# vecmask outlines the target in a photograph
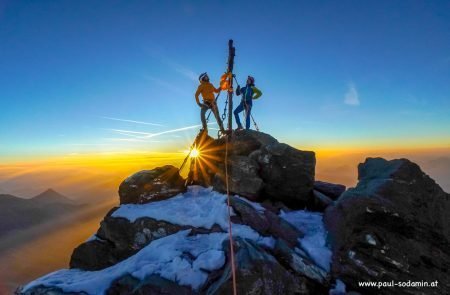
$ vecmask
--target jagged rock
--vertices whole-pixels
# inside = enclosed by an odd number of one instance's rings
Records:
[[[147,203],[153,201],[161,200],[169,198],[175,195],[186,191],[184,179],[180,175],[178,169],[170,165],[156,168],[152,170],[144,170],[136,173],[124,180],[119,187],[120,204],[133,203],[138,204]]]
[[[270,235],[281,238],[285,241],[292,247],[298,244],[299,238],[303,237],[304,233],[301,232],[289,223],[284,220],[277,215],[270,211],[266,210],[264,214],[268,221],[270,226],[268,231]]]
[[[305,281],[300,278],[293,275],[286,269],[271,255],[264,251],[261,247],[246,239],[238,238],[234,240],[235,248],[235,261],[236,267],[237,289],[238,294],[265,294],[269,295],[294,294],[310,294]],[[221,277],[207,289],[205,293],[217,295],[222,294],[233,294],[233,288],[231,283],[232,275],[230,258],[229,258]],[[229,253],[229,241],[225,240],[223,247],[224,251],[227,251],[227,256],[230,257]]]
[[[318,211],[324,211],[331,203],[332,205],[333,200],[326,195],[314,189],[313,192],[314,199],[313,201],[314,205],[314,209],[315,209]]]
[[[327,272],[322,269],[316,265],[314,263],[309,257],[299,255],[287,245],[287,243],[280,239],[277,239],[276,244],[275,242],[274,252],[279,261],[281,260],[296,272],[300,275],[304,276],[324,286],[328,287],[329,285]]]
[[[264,210],[264,212],[260,213],[256,210],[248,203],[233,196],[230,199],[230,203],[238,216],[240,217],[241,223],[251,227],[263,236],[275,236],[282,239],[292,247],[298,244],[298,239],[304,236],[304,234],[274,213],[268,210]]]
[[[229,189],[231,193],[237,194],[252,200],[259,200],[270,199],[274,201],[280,201],[290,204],[295,204],[299,207],[304,206],[312,196],[315,170],[315,156],[314,152],[298,150],[286,144],[279,143],[276,139],[267,134],[251,130],[235,131],[228,139],[228,161]],[[209,146],[202,148],[202,156],[197,161],[197,167],[198,181],[193,183],[209,186],[211,182],[215,190],[222,192],[226,192],[225,165],[225,151],[227,146],[226,142],[227,138],[223,137],[213,142],[206,141]]]
[[[296,204],[298,205],[306,203],[311,196],[314,184],[315,164],[315,156],[314,152],[306,151],[301,151],[282,143],[274,143],[263,147],[260,151],[253,153],[250,158],[256,159],[260,166],[260,175],[264,182],[263,194],[273,200],[281,201],[287,204]]]
[[[278,143],[276,139],[269,135],[265,133],[252,130],[241,130],[233,133],[230,140],[230,153],[233,155],[245,156],[249,156],[253,151],[260,149],[260,148],[269,144]],[[220,139],[219,144],[223,145],[222,142],[226,139]]]
[[[333,200],[335,200],[346,190],[346,186],[340,184],[336,184],[327,182],[319,181],[316,180],[314,183],[314,190],[318,191],[325,195]]]
[[[19,290],[15,292],[16,294],[27,295],[90,295],[84,292],[65,292],[62,290],[58,288],[45,286],[38,286],[26,291],[27,292],[22,292],[19,288]]]
[[[342,280],[351,289],[367,294],[425,294],[450,294],[450,277],[448,273],[450,266],[450,230],[448,214],[450,207],[450,195],[444,192],[431,178],[421,171],[419,166],[405,159],[388,161],[380,158],[367,158],[365,163],[358,165],[359,181],[356,187],[348,190],[332,205],[328,207],[325,213],[325,219],[333,249],[332,268],[333,276]],[[400,288],[362,289],[357,282],[365,281],[409,281],[439,281],[438,288]]]
[[[146,217],[137,219],[134,223],[125,218],[119,218],[111,217],[111,212],[104,218],[96,235],[99,239],[86,242],[77,247],[72,254],[70,264],[70,268],[79,268],[85,270],[97,270],[105,268],[115,264],[131,256],[154,240],[167,236],[190,227],[180,226]]]
[[[230,156],[229,159],[230,164],[229,190],[231,194],[238,194],[254,201],[257,200],[264,185],[263,180],[258,176],[259,167],[256,161],[244,156]],[[222,192],[226,192],[226,180],[224,171],[220,171],[214,176],[213,186],[216,191]]]
[[[118,260],[112,252],[113,246],[106,241],[97,239],[96,240],[88,241],[82,244],[75,248],[72,254],[70,262],[70,268],[77,268],[85,270],[99,270],[110,266],[116,263]]]
[[[107,290],[107,295],[165,295],[170,294],[185,295],[196,294],[189,287],[181,286],[172,281],[162,278],[156,275],[152,275],[142,281],[135,278],[130,275],[121,278],[112,283],[111,287]]]

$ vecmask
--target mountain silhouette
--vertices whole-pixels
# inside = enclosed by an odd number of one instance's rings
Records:
[[[83,207],[72,200],[52,189],[49,189],[44,192],[34,197],[27,199],[7,194],[0,194],[0,237],[13,233],[18,230],[23,230],[42,223],[47,222],[59,217],[66,216],[74,212]]]

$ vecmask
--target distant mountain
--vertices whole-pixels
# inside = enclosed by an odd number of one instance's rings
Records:
[[[44,192],[30,199],[26,199],[6,194],[0,194],[0,237],[17,230],[25,229],[51,220],[57,218],[69,215],[81,209],[83,206],[57,192],[52,189],[49,189]]]
[[[32,198],[32,200],[39,202],[52,203],[57,203],[75,205],[79,204],[75,201],[61,194],[50,188],[51,189],[48,189],[42,193]]]

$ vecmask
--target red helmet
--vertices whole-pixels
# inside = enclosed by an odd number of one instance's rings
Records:
[[[255,84],[255,80],[254,77],[253,77],[249,75],[247,81],[251,83],[248,83],[254,85]]]

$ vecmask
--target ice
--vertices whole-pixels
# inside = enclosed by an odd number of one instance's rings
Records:
[[[280,217],[284,219],[293,225],[305,234],[305,236],[299,240],[301,246],[313,260],[316,264],[328,272],[330,271],[331,257],[332,253],[326,242],[327,233],[323,223],[323,217],[321,213],[305,211],[306,210],[298,210],[285,213],[284,211],[280,211]]]
[[[210,271],[217,269],[224,265],[225,261],[225,259],[224,252],[220,250],[209,250],[199,255],[193,264],[193,268],[196,269],[202,269]]]
[[[337,278],[336,283],[334,288],[329,290],[329,295],[345,295],[346,293],[346,285],[340,280],[338,279]]]

